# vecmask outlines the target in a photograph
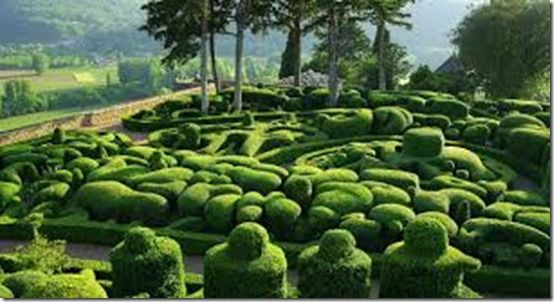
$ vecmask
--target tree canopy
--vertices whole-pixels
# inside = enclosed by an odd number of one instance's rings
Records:
[[[456,30],[452,41],[459,49],[459,56],[466,68],[475,70],[477,74],[485,80],[486,87],[493,96],[500,97],[525,97],[525,87],[529,82],[544,74],[550,68],[550,4],[548,0],[497,0],[477,7],[462,21]]]

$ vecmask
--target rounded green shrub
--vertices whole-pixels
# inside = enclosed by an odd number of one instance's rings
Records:
[[[148,173],[131,177],[130,182],[134,184],[149,183],[166,183],[176,181],[187,181],[195,174],[192,170],[185,168],[177,167],[172,168],[168,168],[155,171]]]
[[[332,117],[325,120],[321,126],[322,131],[326,133],[331,138],[338,138],[360,136],[369,134],[371,132],[373,121],[373,112],[368,109],[360,109],[353,111],[352,115]]]
[[[440,99],[434,98],[427,101],[425,105],[425,111],[429,113],[440,114],[447,116],[453,120],[463,119],[469,116],[469,106],[462,102],[458,100],[452,99]]]
[[[407,110],[403,108],[399,107],[379,107],[374,111],[374,115],[373,132],[377,134],[390,135],[395,135],[402,134],[413,122],[413,117],[411,113]]]
[[[240,199],[240,195],[232,194],[226,194],[217,196],[209,200],[206,204],[204,210],[204,216],[206,220],[208,228],[213,231],[219,233],[223,233],[225,234],[231,231],[234,225],[235,211],[235,206],[236,202]]]
[[[469,257],[458,250],[449,246],[447,231],[440,222],[433,218],[420,217],[416,219],[407,226],[404,235],[404,241],[390,245],[386,250],[383,256],[381,279],[380,297],[387,298],[464,298],[457,296],[458,289],[462,286],[463,273],[475,271],[480,268],[479,260]]]
[[[532,192],[519,190],[512,191],[506,191],[503,195],[498,198],[504,202],[509,202],[524,206],[548,206],[549,202],[540,195]]]
[[[312,203],[313,206],[324,206],[329,208],[341,215],[343,215],[354,212],[365,212],[369,210],[373,203],[373,196],[370,190],[361,184],[355,183],[331,182],[326,182],[318,187],[316,191],[316,195]]]
[[[295,223],[301,215],[302,209],[297,203],[289,199],[283,198],[275,198],[266,202],[264,210],[269,228],[269,230],[279,238],[285,238],[293,231]]]
[[[402,225],[402,226],[406,226],[410,221],[414,220],[416,216],[414,212],[408,207],[396,204],[383,204],[375,207],[371,210],[368,216],[369,219],[372,219],[384,225],[388,224],[395,221],[399,221]]]
[[[14,298],[14,294],[12,293],[10,289],[0,284],[0,298],[3,299],[12,299]]]
[[[263,227],[255,223],[243,223],[235,228],[230,234],[228,242],[214,246],[206,252],[204,259],[204,298],[285,298],[287,293],[286,286],[287,264],[284,252],[278,247],[269,242],[269,236]]]
[[[466,221],[460,228],[458,238],[461,248],[477,254],[481,251],[486,248],[485,244],[496,243],[505,245],[509,244],[518,248],[527,243],[532,243],[537,245],[544,251],[550,251],[550,236],[533,227],[521,223],[496,219],[486,218],[477,218]]]
[[[313,230],[317,232],[321,232],[335,227],[339,224],[340,216],[336,212],[331,209],[324,206],[316,206],[310,208],[308,214],[308,222],[310,226]]]
[[[308,176],[295,175],[291,175],[286,181],[284,185],[283,190],[288,197],[294,200],[300,204],[304,210],[308,209],[310,205],[313,191],[313,185]]]
[[[436,128],[414,128],[407,131],[406,132],[403,137],[403,151],[405,155],[420,157],[435,157],[441,154],[445,144],[445,138],[440,129]]]
[[[184,135],[184,139],[177,142],[179,149],[196,149],[200,146],[201,142],[201,128],[199,125],[192,123],[188,123],[179,127],[179,133]]]
[[[551,223],[550,222],[550,211],[546,212],[520,212],[516,214],[513,218],[514,222],[518,222],[526,225],[531,226],[547,234],[550,234]]]
[[[113,281],[112,290],[115,297],[123,297],[135,295],[141,293],[148,293],[151,298],[186,298],[185,273],[185,267],[180,247],[177,242],[167,237],[157,237],[154,231],[141,227],[137,227],[130,230],[125,236],[124,240],[110,251],[110,262],[112,266],[112,277]]]
[[[78,190],[73,198],[75,204],[87,210],[93,218],[103,220],[112,219],[116,219],[121,222],[130,222],[134,220],[138,220],[148,222],[154,222],[163,220],[169,209],[169,205],[166,199],[159,195],[150,193],[143,193],[135,191],[120,183],[111,181],[87,183]]]
[[[523,161],[526,163],[537,165],[541,164],[541,160],[545,150],[550,142],[550,133],[549,129],[540,129],[519,128],[511,130],[508,135],[507,152],[513,157]]]
[[[315,174],[310,175],[310,179],[314,187],[316,187],[326,182],[357,182],[359,178],[357,174],[351,170],[338,168],[340,169],[328,169],[323,172]]]
[[[408,206],[411,204],[411,198],[409,194],[405,191],[395,186],[384,184],[386,183],[379,184],[375,184],[375,182],[367,181],[361,183],[368,187],[372,193],[373,197],[373,202],[375,205],[384,204],[398,204]]]
[[[476,125],[472,125],[468,127],[463,131],[462,135],[462,139],[467,142],[475,144],[484,145],[485,145],[489,138],[491,134],[491,133],[490,129],[485,125],[477,124]]]
[[[256,191],[261,193],[266,194],[277,189],[281,186],[282,182],[281,178],[277,175],[273,173],[262,171],[257,170],[245,167],[233,167],[228,173],[228,174],[234,182],[246,191]]]
[[[361,179],[365,180],[382,182],[396,186],[402,188],[403,190],[407,190],[411,187],[416,189],[419,188],[419,179],[418,175],[410,172],[406,172],[401,170],[390,169],[374,168],[363,170],[363,172],[360,175]]]
[[[343,220],[340,224],[339,228],[347,230],[354,236],[359,247],[367,251],[378,251],[380,247],[381,235],[381,224],[373,220],[369,220],[362,217],[354,217]]]
[[[414,198],[414,209],[416,213],[429,212],[439,212],[443,213],[448,214],[450,209],[450,201],[448,197],[438,192],[432,191],[418,191]]]
[[[428,183],[428,187],[432,189],[438,190],[443,189],[455,189],[464,190],[472,193],[476,195],[481,198],[487,198],[487,190],[476,183],[456,177],[448,175],[442,175],[434,178]]]
[[[177,203],[178,208],[181,215],[186,216],[202,216],[203,214],[205,204],[209,200],[211,195],[212,185],[204,183],[197,183],[187,188],[182,192],[178,198]]]
[[[419,214],[416,218],[429,218],[437,220],[446,230],[449,238],[454,238],[456,235],[458,231],[458,226],[454,220],[447,215],[443,213],[430,211],[431,212],[427,212]]]
[[[65,167],[69,170],[72,170],[76,168],[80,169],[84,174],[87,174],[99,167],[99,163],[95,160],[91,158],[85,157],[82,157],[75,159],[68,163],[67,163]]]
[[[298,259],[298,287],[301,293],[301,298],[368,298],[370,291],[371,265],[372,263],[371,258],[361,250],[356,248],[356,241],[352,235],[346,230],[335,229],[325,232],[318,245],[307,248],[300,255]]]
[[[263,208],[259,206],[255,205],[248,205],[250,206],[245,206],[237,210],[237,223],[254,222],[259,222],[262,218],[263,212]]]
[[[249,192],[245,194],[237,201],[236,207],[238,211],[239,210],[244,207],[249,206],[259,206],[263,208],[266,201],[266,199],[264,196],[257,192]]]
[[[37,283],[21,297],[25,299],[29,298],[52,299],[81,299],[85,298],[89,299],[94,298],[108,298],[107,294],[100,284],[95,279],[94,272],[90,270],[86,270],[78,274],[68,274],[54,275],[46,278],[44,282]]]
[[[173,209],[177,209],[177,199],[185,189],[187,187],[187,183],[183,181],[172,181],[174,182],[162,183],[164,184],[144,182],[140,184],[137,188],[138,191],[157,194],[167,199]]]
[[[64,183],[57,183],[42,189],[35,194],[33,200],[33,204],[36,205],[48,201],[56,201],[60,203],[64,203],[68,196],[69,192],[71,188],[68,184]]]
[[[0,208],[3,208],[9,204],[13,202],[17,201],[18,196],[17,195],[20,191],[21,190],[21,186],[8,182],[6,182],[0,181]]]
[[[450,203],[449,207],[450,211],[455,211],[459,207],[460,203],[465,202],[469,203],[471,215],[473,217],[477,217],[486,206],[485,202],[477,195],[471,192],[461,189],[453,188],[451,189],[445,189],[438,191],[438,194],[444,195],[449,199]]]

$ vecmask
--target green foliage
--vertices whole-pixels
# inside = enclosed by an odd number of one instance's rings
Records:
[[[283,187],[284,193],[290,198],[298,203],[305,211],[310,207],[313,190],[313,186],[312,183],[309,178],[310,177],[299,175],[291,175],[286,181]]]
[[[466,221],[462,226],[458,236],[458,241],[461,247],[471,253],[477,255],[488,255],[486,261],[493,264],[517,266],[522,266],[522,262],[525,257],[521,252],[521,248],[524,244],[531,243],[537,245],[543,252],[542,257],[545,257],[544,251],[549,251],[550,240],[550,236],[532,227],[520,223],[495,219],[483,218],[477,218]]]
[[[359,109],[354,112],[352,116],[336,117],[329,118],[324,120],[320,128],[332,138],[341,138],[351,136],[360,136],[369,134],[372,128],[373,120],[373,112],[368,109]]]
[[[372,262],[370,257],[361,250],[356,249],[356,241],[352,235],[348,231],[336,229],[325,232],[320,240],[319,245],[313,246],[306,249],[301,253],[298,259],[298,270],[299,278],[298,285],[302,298],[365,298],[369,297],[370,288],[371,266]]]
[[[327,182],[355,182],[359,179],[358,175],[354,172],[350,170],[346,169],[328,169],[320,173],[310,175],[310,179],[312,183],[316,188],[320,185]]]
[[[39,298],[46,299],[80,299],[87,298],[91,299],[98,298],[107,298],[106,292],[95,279],[93,271],[85,270],[78,274],[71,274],[49,275],[36,271],[22,271],[8,276],[4,281],[5,286],[10,288],[16,297],[26,299],[35,299]]]
[[[204,210],[204,216],[206,220],[208,227],[213,231],[219,233],[227,233],[231,231],[234,225],[236,202],[240,199],[240,195],[232,194],[223,194],[215,197],[209,200],[206,204]]]
[[[38,233],[30,244],[25,246],[18,246],[15,252],[15,255],[18,260],[18,270],[28,270],[39,271],[48,274],[60,272],[68,260],[68,256],[66,254],[66,242],[59,240],[51,241]]]
[[[270,232],[279,238],[286,239],[291,232],[292,232],[296,222],[301,215],[302,209],[296,202],[285,198],[276,198],[267,201],[265,205],[265,214]]]
[[[250,206],[245,206],[241,208],[237,211],[237,215],[236,220],[239,224],[247,222],[260,222],[262,218],[263,212],[263,208],[259,206],[255,205],[248,205]]]
[[[369,210],[373,203],[373,196],[370,190],[366,187],[360,184],[355,183],[337,182],[327,182],[319,186],[318,186],[315,197],[312,203],[313,206],[323,206],[331,209],[341,215],[343,215],[354,212],[365,212]]]
[[[405,191],[396,186],[388,185],[384,183],[373,182],[369,181],[365,181],[361,183],[368,187],[371,191],[373,195],[373,201],[375,205],[384,204],[397,204],[409,206],[411,203],[411,198],[409,194]]]
[[[47,107],[45,101],[38,96],[32,86],[30,81],[24,80],[11,80],[4,83],[4,93],[0,103],[2,107],[2,117],[8,117],[41,111]]]
[[[0,285],[0,298],[5,299],[13,299],[14,297],[14,296],[10,289],[2,285]]]
[[[440,129],[434,128],[416,128],[408,130],[404,135],[403,140],[403,152],[407,155],[419,157],[435,157],[441,154],[445,144],[445,138]]]
[[[396,243],[388,247],[384,254],[381,275],[381,285],[380,296],[391,298],[439,298],[456,297],[457,290],[461,284],[464,272],[472,272],[480,269],[480,261],[468,256],[453,247],[449,247],[447,232],[441,223],[433,218],[418,218],[407,226],[405,233],[404,241]]]
[[[281,178],[277,175],[273,173],[262,171],[257,170],[245,167],[233,167],[228,173],[228,174],[234,182],[246,191],[256,191],[261,193],[266,194],[277,189],[281,186],[282,182]]]
[[[380,107],[374,110],[374,115],[373,132],[379,134],[395,135],[402,134],[413,122],[413,117],[411,113],[407,110],[400,107]]]
[[[541,160],[545,149],[550,142],[550,131],[546,130],[542,130],[522,128],[518,128],[511,131],[508,138],[507,152],[514,157],[522,160],[528,163],[537,165],[542,164]]]
[[[170,82],[169,84],[171,74],[161,66],[159,62],[155,60],[148,60],[134,59],[132,60],[126,60],[118,63],[118,74],[120,83],[125,84],[139,83],[146,86],[152,91],[159,91],[164,88],[170,88]]]
[[[73,197],[75,204],[87,210],[94,219],[104,220],[109,219],[116,219],[121,222],[130,222],[134,220],[138,220],[146,222],[153,222],[163,220],[169,208],[167,200],[160,195],[149,193],[143,193],[135,191],[118,182],[110,181],[102,181],[88,183],[80,188]]]
[[[48,70],[50,62],[48,61],[50,60],[48,56],[42,53],[36,53],[32,55],[32,68],[38,75],[42,75],[44,72]]]
[[[477,75],[487,80],[487,87],[493,96],[515,97],[523,95],[526,81],[537,76],[548,70],[549,62],[547,58],[550,41],[548,34],[549,20],[548,10],[549,1],[542,0],[540,1],[497,1],[480,5],[473,10],[459,25],[455,33],[453,41],[459,49],[459,55],[466,68],[475,69]],[[511,45],[511,47],[499,50],[498,45]]]
[[[419,188],[419,179],[418,175],[413,173],[407,172],[401,170],[387,169],[373,168],[371,169],[366,169],[360,174],[360,178],[364,180],[375,181],[381,182],[393,185],[401,188],[404,190],[409,190],[410,187]]]
[[[176,241],[166,237],[157,237],[154,231],[146,228],[137,227],[132,229],[125,235],[125,239],[110,251],[110,261],[112,265],[113,284],[112,291],[116,297],[124,297],[145,292],[154,298],[182,298],[186,297],[185,276],[185,268],[180,246]]]
[[[491,134],[491,132],[489,128],[485,125],[476,124],[478,125],[473,125],[466,128],[462,133],[462,139],[470,143],[476,144],[485,145]]]
[[[309,209],[308,216],[308,223],[313,230],[317,232],[321,232],[335,227],[339,224],[340,218],[339,214],[327,207],[323,206],[314,206]]]
[[[284,252],[278,247],[269,242],[269,236],[263,227],[254,223],[245,223],[236,227],[231,234],[228,242],[213,247],[207,251],[204,260],[204,297],[209,298],[282,298],[286,296],[286,284],[287,264]]]

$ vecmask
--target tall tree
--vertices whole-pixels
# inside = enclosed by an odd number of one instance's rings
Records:
[[[317,11],[314,17],[314,25],[326,28],[328,36],[328,44],[329,48],[328,53],[329,67],[328,71],[329,81],[330,99],[329,101],[331,106],[337,106],[339,95],[339,79],[338,75],[339,53],[339,29],[342,24],[348,22],[357,22],[363,19],[368,8],[367,4],[367,0],[316,0]]]
[[[201,22],[202,26],[201,31],[201,66],[200,70],[201,74],[201,98],[202,96],[201,105],[201,109],[202,113],[207,114],[209,110],[209,101],[207,88],[208,80],[207,82],[208,59],[207,43],[208,37],[208,18],[209,0],[202,0],[201,13]]]
[[[486,79],[486,88],[494,97],[528,97],[526,93],[526,86],[530,80],[548,72],[551,64],[550,59],[550,4],[548,0],[497,0],[477,7],[467,15],[454,32],[453,42],[459,49],[459,57],[466,69],[475,70],[478,75]]]
[[[247,29],[250,29],[254,32],[264,31],[270,24],[271,8],[271,0],[234,0],[234,14],[233,18],[235,22],[236,31],[235,35],[236,39],[235,58],[235,86],[233,107],[235,111],[240,112],[242,109],[242,95],[243,73],[244,36]]]
[[[403,27],[410,30],[412,25],[404,20],[411,15],[401,11],[409,2],[415,2],[415,0],[368,0],[371,8],[369,15],[369,20],[377,27],[375,39],[376,47],[375,51],[377,56],[379,87],[380,90],[387,90],[387,81],[385,57],[385,53],[387,45],[387,37],[390,33],[387,32],[387,24]]]
[[[301,86],[302,62],[302,37],[312,29],[313,27],[310,21],[315,9],[315,0],[275,0],[272,9],[272,17],[273,15],[272,25],[280,29],[288,31],[288,35],[286,48],[282,56],[281,65],[279,76],[281,78],[294,75],[294,82],[295,86]]]
[[[145,25],[140,28],[156,39],[163,42],[163,47],[169,50],[162,62],[170,66],[182,64],[197,56],[199,52],[201,56],[202,94],[202,110],[206,113],[209,106],[208,102],[206,85],[207,81],[207,37],[208,33],[213,36],[216,32],[221,32],[226,25],[230,8],[228,1],[207,0],[184,1],[180,0],[151,0],[141,7],[147,14],[147,20]],[[215,46],[211,44],[212,54],[212,60],[215,61]],[[217,73],[216,67],[211,69]]]

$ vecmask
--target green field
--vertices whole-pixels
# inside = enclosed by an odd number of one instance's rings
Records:
[[[18,116],[2,119],[0,119],[0,133],[12,130],[45,122],[60,118],[78,114],[82,112],[88,111],[100,108],[99,106],[92,106],[94,107],[73,108],[57,110],[41,112],[25,115]]]
[[[20,79],[25,79],[31,81],[35,89],[39,92],[77,88],[87,86],[97,86],[106,85],[106,77],[109,72],[113,83],[117,82],[117,65],[110,65],[105,67],[87,67],[58,69],[47,70],[43,75],[37,76],[29,76],[17,77]],[[4,83],[10,79],[5,78],[0,79],[0,94],[3,94]]]

